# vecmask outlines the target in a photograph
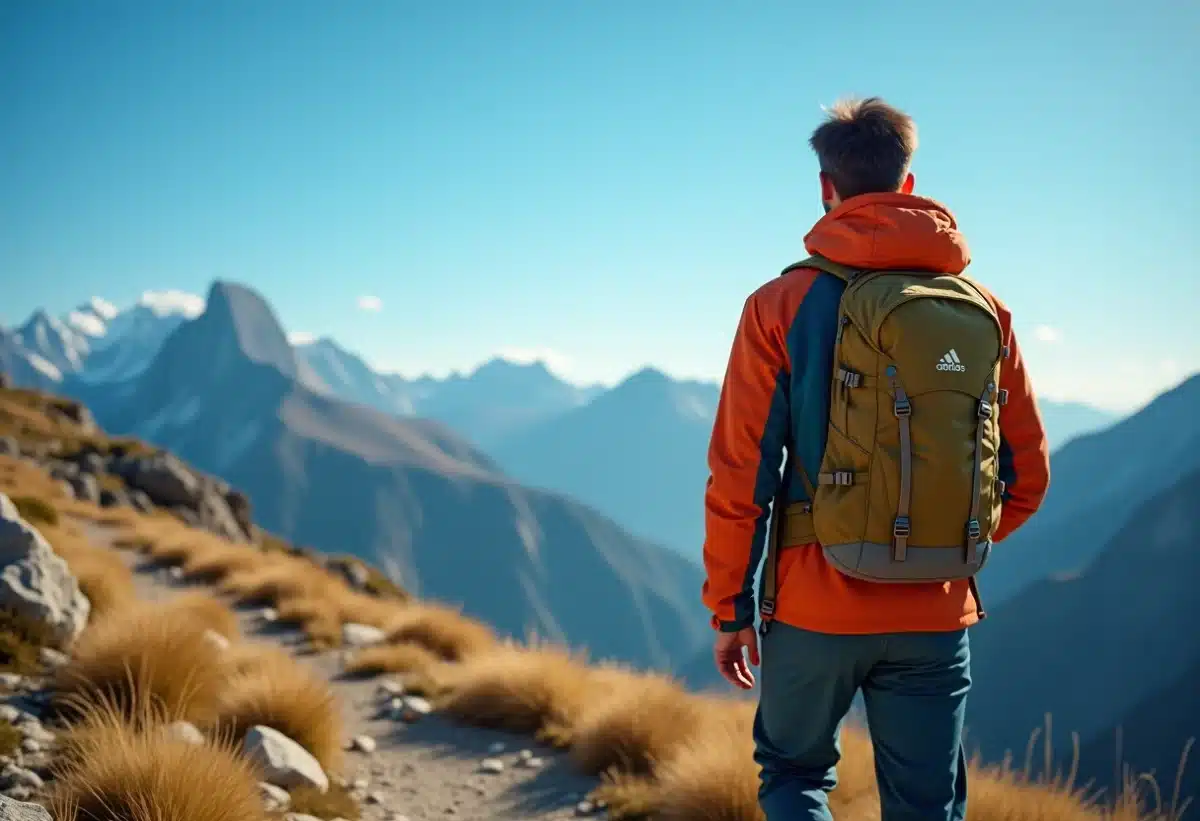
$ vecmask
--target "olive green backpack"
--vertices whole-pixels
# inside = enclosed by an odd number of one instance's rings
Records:
[[[1001,362],[1008,355],[995,307],[976,285],[965,277],[917,271],[852,269],[815,255],[786,269],[817,268],[847,282],[840,302],[826,447],[817,475],[791,459],[811,502],[775,506],[763,582],[763,616],[768,619],[774,611],[776,566],[779,549],[818,542],[831,564],[845,575],[878,583],[913,583],[971,579],[985,564],[1000,515],[1003,485],[999,478],[999,409],[1007,395],[998,388]]]

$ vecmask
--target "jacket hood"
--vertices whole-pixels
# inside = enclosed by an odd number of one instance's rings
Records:
[[[948,274],[960,274],[970,262],[970,254],[965,237],[958,229],[954,217],[946,207],[931,199],[900,193],[864,194],[850,198],[824,216],[804,238],[807,251],[847,266],[880,269],[916,269]]]

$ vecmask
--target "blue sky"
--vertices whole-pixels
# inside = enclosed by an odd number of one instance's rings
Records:
[[[1200,5],[1186,0],[1021,2],[803,3],[792,0],[399,0],[345,3],[286,0],[134,3],[0,0],[0,323],[13,325],[38,305],[61,313],[92,294],[126,305],[150,288],[203,293],[214,277],[243,281],[264,292],[292,332],[330,335],[380,366],[408,373],[468,368],[498,352],[545,355],[559,372],[578,381],[612,381],[646,363],[680,376],[719,378],[744,296],[804,253],[800,240],[821,212],[807,137],[826,105],[845,93],[880,94],[913,113],[919,123],[918,190],[950,205],[973,246],[972,272],[1010,304],[1042,394],[1128,408],[1200,367],[1197,150]]]

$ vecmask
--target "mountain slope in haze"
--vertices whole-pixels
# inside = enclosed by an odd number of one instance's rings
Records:
[[[719,389],[711,383],[674,381],[659,371],[646,368],[582,406],[506,438],[491,451],[504,469],[522,482],[567,493],[609,515],[639,535],[667,545],[698,561],[703,541],[703,497],[707,473],[707,450]]]
[[[1096,408],[1077,402],[1058,402],[1039,399],[1039,408],[1052,452],[1078,437],[1104,429],[1118,421],[1120,416],[1112,412]]]
[[[524,364],[495,357],[467,375],[453,374],[445,379],[421,378],[410,381],[399,375],[376,372],[360,357],[326,338],[296,347],[298,359],[307,366],[311,375],[304,380],[309,386],[323,393],[397,415],[427,417],[444,423],[469,440],[482,447],[492,446],[503,437],[580,405],[592,395],[593,391],[572,385],[556,377],[540,362]]]
[[[218,282],[210,291],[206,313],[173,332],[147,371],[120,391],[100,388],[81,395],[107,430],[138,435],[170,449],[200,469],[220,476],[251,495],[258,523],[292,540],[330,551],[353,553],[399,575],[406,585],[422,595],[464,604],[465,611],[517,636],[529,632],[587,647],[595,655],[666,668],[691,654],[707,631],[707,620],[699,605],[699,570],[667,550],[634,537],[597,512],[556,494],[521,487],[500,473],[490,459],[438,422],[402,419],[313,391],[298,378],[303,370],[271,310],[257,293],[236,285]]]
[[[1089,755],[1080,764],[1085,775],[1105,780],[1113,771],[1116,725],[1124,721],[1134,743],[1125,748],[1126,759],[1140,772],[1152,767],[1172,775],[1187,738],[1200,735],[1197,707],[1200,691],[1190,673],[1200,667],[1200,633],[1195,628],[1200,557],[1200,468],[1134,509],[1125,525],[1090,566],[1075,578],[1040,582],[991,612],[989,618],[972,630],[973,687],[970,697],[969,734],[988,759],[996,760],[1007,748],[1021,756],[1030,734],[1050,712],[1059,748],[1069,755],[1068,733],[1078,732]],[[1193,788],[1200,788],[1193,772]],[[1157,730],[1148,732],[1150,720]]]
[[[980,580],[983,596],[992,607],[1008,599],[1035,581],[1061,574],[1077,573],[1091,562],[1138,506],[1200,467],[1200,373],[1163,394],[1136,413],[1105,430],[1076,438],[1052,455],[1050,488],[1042,508],[1026,525],[996,547]]]

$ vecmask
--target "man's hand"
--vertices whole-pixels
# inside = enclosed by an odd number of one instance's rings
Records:
[[[734,686],[744,690],[752,689],[756,680],[750,669],[750,665],[758,666],[760,662],[756,630],[752,627],[748,627],[736,632],[718,632],[714,647],[714,660],[717,668],[724,679]],[[749,665],[746,657],[743,648],[748,651]]]

